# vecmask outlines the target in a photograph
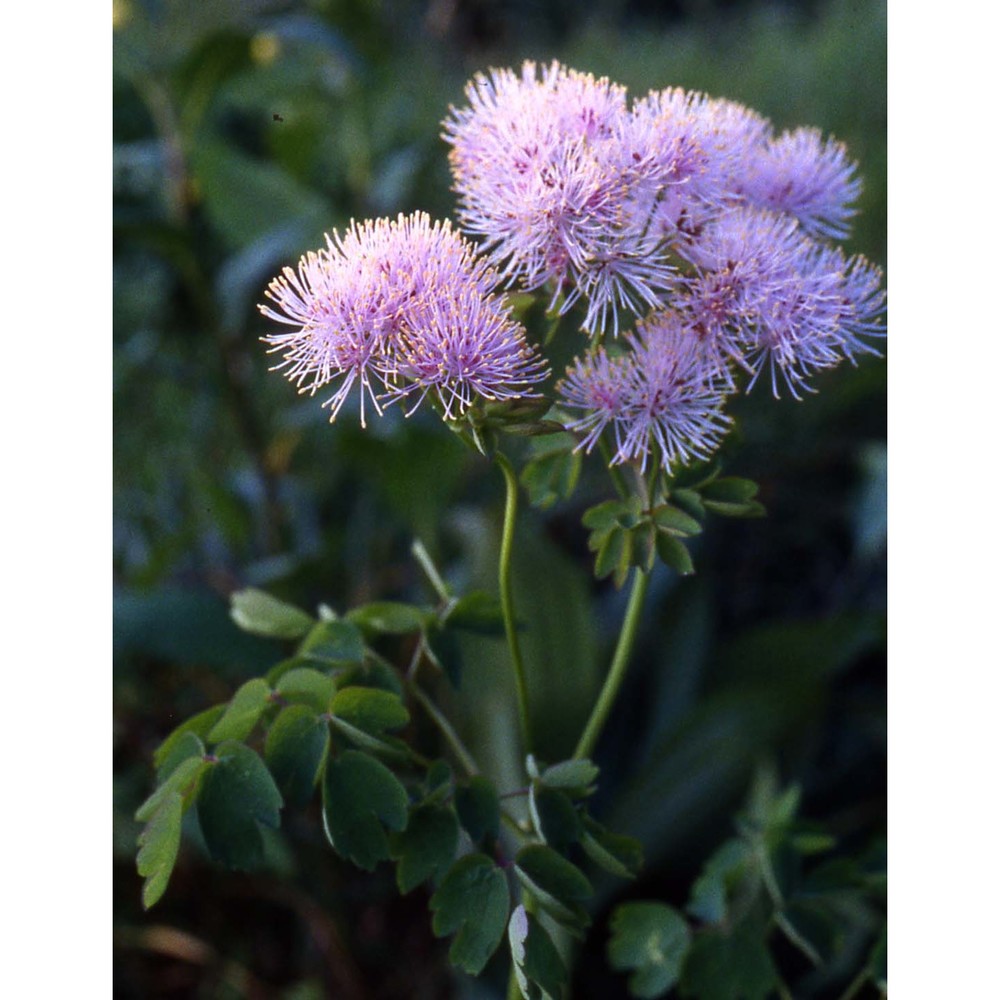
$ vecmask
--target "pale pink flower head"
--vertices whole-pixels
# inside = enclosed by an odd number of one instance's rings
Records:
[[[675,309],[703,344],[703,349],[721,358],[728,356],[751,373],[750,389],[766,370],[775,397],[783,383],[796,399],[802,391],[812,391],[808,381],[815,372],[875,351],[864,338],[880,337],[884,331],[881,319],[884,303],[880,272],[862,258],[846,258],[842,250],[815,241],[804,232],[793,217],[752,208],[739,208],[724,214],[684,251],[696,269],[675,298]]]
[[[853,205],[861,191],[861,180],[856,176],[857,164],[848,158],[846,146],[832,139],[824,139],[821,132],[814,128],[800,128],[789,131],[759,147],[747,161],[736,186],[751,204],[792,215],[810,235],[831,238],[843,238],[849,235],[851,219],[855,213]]]
[[[747,158],[764,145],[771,133],[771,126],[762,116],[738,103],[679,88],[651,92],[634,105],[628,139],[638,169],[656,183],[645,192],[653,191],[653,205],[639,205],[641,217],[648,219],[651,229],[667,240],[675,241],[698,235],[704,225],[733,203],[733,180]]]
[[[723,364],[703,348],[676,313],[668,311],[655,313],[639,323],[634,333],[624,335],[626,351],[611,355],[604,346],[590,351],[569,368],[558,388],[563,406],[583,412],[566,424],[568,430],[583,434],[579,446],[589,452],[606,429],[610,429],[615,449],[611,464],[634,462],[644,470],[654,454],[667,469],[709,457],[719,445],[731,422],[723,412],[724,399],[732,386]]]
[[[447,293],[426,297],[409,311],[399,337],[395,360],[397,386],[389,393],[390,399],[417,396],[417,405],[431,390],[438,396],[445,419],[458,419],[478,397],[489,400],[505,400],[533,395],[527,388],[545,379],[550,372],[544,362],[526,341],[524,328],[512,318],[502,301],[493,296],[484,296],[459,280]]]
[[[505,279],[531,289],[550,285],[554,304],[561,296],[563,312],[581,297],[588,307],[582,329],[593,333],[618,322],[618,310],[660,307],[673,274],[658,239],[650,238],[647,224],[630,208],[641,187],[654,188],[657,180],[638,167],[623,139],[628,136],[631,119],[624,88],[553,63],[541,70],[529,61],[518,75],[505,69],[478,76],[467,86],[468,107],[453,110],[444,125],[464,230],[480,238]]]
[[[497,275],[447,222],[432,222],[424,212],[352,225],[345,233],[328,235],[326,248],[303,256],[296,271],[288,267],[271,282],[265,295],[277,306],[260,305],[263,315],[293,329],[262,338],[283,359],[275,365],[305,393],[331,386],[334,392],[326,401],[334,419],[355,384],[361,386],[361,419],[363,425],[366,395],[378,412],[387,392],[391,399],[418,389],[453,387],[447,414],[460,415],[476,391],[492,399],[519,396],[546,374],[524,339],[524,328],[514,322],[503,299],[493,294]],[[461,329],[463,338],[478,338],[478,359],[503,355],[507,362],[473,374],[460,351],[465,367],[450,371],[447,363],[460,355],[443,353],[434,372],[413,359],[434,356],[435,346],[455,336],[442,330]]]

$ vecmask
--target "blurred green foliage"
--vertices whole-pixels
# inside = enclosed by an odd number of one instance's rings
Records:
[[[142,915],[132,813],[149,791],[152,749],[179,720],[220,701],[286,654],[282,641],[240,633],[228,618],[226,596],[239,586],[260,586],[313,610],[322,601],[339,610],[376,599],[427,600],[427,585],[409,547],[419,537],[457,588],[493,590],[503,481],[426,415],[404,420],[397,408],[363,432],[349,411],[331,428],[317,399],[301,398],[268,368],[256,306],[268,278],[350,219],[424,209],[440,217],[454,212],[440,121],[474,71],[534,58],[610,75],[634,92],[676,84],[744,101],[786,126],[814,124],[848,142],[866,181],[851,250],[885,262],[885,9],[883,3],[846,0],[793,7],[711,3],[499,3],[494,0],[270,2],[266,0],[116,0],[114,100],[115,731],[116,997],[438,997],[479,995],[447,971],[446,946],[432,938],[420,892],[398,899],[389,869],[361,878],[323,847],[317,813],[286,817],[280,834],[261,828],[265,868],[251,877],[212,869],[193,830],[159,913]],[[648,869],[628,895],[683,906],[700,867],[727,837],[757,761],[769,759],[802,788],[801,815],[824,821],[845,852],[865,857],[884,835],[885,365],[870,359],[822,377],[816,397],[776,403],[760,391],[738,403],[742,438],[726,471],[759,481],[767,520],[715,521],[692,545],[697,575],[682,581],[661,567],[654,576],[633,670],[598,752],[603,774],[594,814],[642,840]],[[592,578],[581,511],[608,496],[604,483],[585,467],[575,499],[526,513],[518,529],[515,588],[542,757],[567,757],[591,704],[623,610],[624,595]],[[503,640],[475,635],[461,640],[462,688],[440,696],[502,788],[519,781],[515,716]],[[623,980],[602,959],[616,884],[595,881],[602,903],[575,976],[574,997],[623,996]],[[837,996],[845,964],[822,980],[795,951],[776,950],[776,961],[798,997]],[[860,920],[843,948],[858,955],[877,946],[872,927]]]

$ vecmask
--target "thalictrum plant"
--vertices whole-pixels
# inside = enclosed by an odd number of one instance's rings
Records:
[[[438,599],[428,607],[382,602],[314,615],[252,590],[233,594],[233,618],[243,629],[296,642],[294,654],[173,732],[156,753],[158,787],[142,807],[139,864],[147,907],[162,897],[179,849],[182,815],[194,808],[211,857],[234,868],[253,868],[265,854],[262,828],[319,794],[325,834],[335,852],[364,870],[393,860],[401,893],[429,882],[433,931],[451,938],[450,961],[468,974],[479,975],[506,938],[510,955],[509,996],[564,996],[577,940],[589,924],[593,868],[629,880],[642,866],[642,848],[628,833],[607,831],[589,807],[601,774],[592,759],[628,667],[652,569],[658,560],[682,575],[695,570],[685,540],[702,531],[707,515],[762,516],[753,481],[724,475],[715,455],[732,426],[726,400],[765,381],[775,395],[811,393],[816,372],[876,352],[885,301],[879,269],[831,242],[846,236],[861,182],[844,146],[808,127],[776,135],[767,119],[739,104],[673,88],[631,101],[623,86],[560,66],[525,65],[476,77],[444,123],[464,236],[447,221],[434,222],[424,213],[353,224],[271,281],[261,313],[278,325],[263,336],[278,369],[303,393],[318,394],[334,420],[356,391],[363,425],[390,405],[433,408],[459,438],[498,466],[507,487],[496,593],[455,594],[419,542],[413,549]],[[608,957],[635,996],[721,997],[787,995],[764,943],[773,929],[816,965],[827,960],[802,927],[778,867],[792,857],[801,877],[830,839],[800,827],[797,793],[761,775],[736,837],[719,848],[692,889],[686,915],[660,901],[629,901],[612,914]],[[520,491],[542,500],[572,493],[582,457],[606,469],[609,497],[583,514],[596,575],[632,587],[606,679],[570,759],[544,763],[535,757],[529,691],[511,576]],[[483,771],[421,679],[423,664],[441,668],[441,637],[487,629],[506,635],[516,693],[524,774],[518,789],[500,787]],[[399,665],[378,652],[383,635],[412,636],[412,657]],[[547,354],[558,337],[579,352],[561,378],[552,379]],[[548,329],[534,338],[524,324],[531,295],[544,296]],[[436,746],[415,745],[409,722],[422,712],[440,735]],[[722,984],[705,970],[726,966],[738,951],[745,980]],[[849,991],[884,977],[875,954],[859,968]],[[517,441],[528,435],[541,443],[520,469]],[[507,808],[513,795],[528,800],[520,819]]]

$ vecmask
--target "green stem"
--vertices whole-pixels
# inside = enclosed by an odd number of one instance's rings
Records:
[[[852,1000],[860,991],[869,979],[869,971],[867,967],[863,967],[847,987],[845,991],[838,1000]]]
[[[610,668],[597,701],[574,753],[574,759],[586,758],[591,755],[612,708],[625,674],[638,629],[643,604],[649,581],[649,574],[637,566],[633,575],[632,588],[618,641]]]
[[[428,579],[443,603],[447,605],[451,598],[451,594],[448,588],[437,569],[426,548],[419,539],[415,539],[411,546],[411,552],[424,571]]]
[[[420,704],[445,738],[465,772],[471,777],[479,773],[479,769],[474,759],[447,718],[434,703],[431,699],[419,686],[413,678],[407,678],[407,688],[412,697]]]
[[[518,639],[511,585],[511,561],[518,496],[518,484],[516,474],[510,463],[502,453],[497,452],[495,456],[497,463],[504,475],[506,484],[506,498],[499,566],[499,590],[506,635],[513,666],[523,753],[532,753],[532,743],[527,688],[526,673]]]
[[[523,1000],[522,994],[516,978],[514,968],[512,963],[509,975],[507,992],[506,996],[506,1000]]]

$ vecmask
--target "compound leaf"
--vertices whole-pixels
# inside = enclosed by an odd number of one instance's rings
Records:
[[[162,897],[175,864],[179,849],[183,809],[181,794],[175,790],[164,797],[138,838],[139,850],[137,857],[137,868],[139,875],[146,879],[142,893],[143,907],[149,909]]]
[[[327,764],[323,784],[323,809],[324,829],[328,839],[338,854],[365,870],[372,871],[379,861],[390,858],[389,845],[386,830],[399,832],[407,826],[409,800],[405,788],[385,765],[364,753],[348,749]]]
[[[509,888],[504,874],[486,855],[476,853],[465,856],[453,865],[432,897],[429,904],[433,914],[432,926],[435,936],[455,935],[449,954],[452,963],[471,975],[478,975],[500,943],[507,923],[509,904]]]
[[[459,820],[473,842],[478,843],[484,839],[493,840],[498,836],[500,824],[500,807],[498,795],[492,783],[487,778],[478,775],[470,778],[467,784],[460,785],[456,788],[455,797],[456,808]]]
[[[401,728],[409,722],[409,713],[398,696],[391,692],[375,688],[349,686],[338,691],[330,704],[330,711],[333,716],[370,735],[379,737],[387,731]]]
[[[534,917],[526,912],[523,905],[518,905],[512,913],[508,925],[508,939],[518,985],[525,1000],[556,1000],[563,995],[567,974],[566,968],[548,933]]]
[[[237,741],[244,740],[251,733],[269,704],[271,692],[269,685],[263,678],[256,678],[245,683],[238,688],[223,714],[210,731],[207,738],[209,742],[216,743],[230,740]]]
[[[310,667],[294,667],[280,677],[274,689],[284,701],[294,704],[307,705],[319,713],[326,712],[337,688],[334,681],[329,675]]]
[[[641,843],[633,837],[612,833],[588,816],[584,816],[585,831],[581,840],[581,844],[585,852],[592,861],[606,871],[623,878],[635,878],[643,864],[643,852]]]
[[[424,803],[412,809],[405,831],[391,835],[389,840],[390,856],[398,861],[397,882],[400,892],[406,894],[426,880],[435,878],[448,868],[454,858],[458,843],[459,828],[454,809],[440,805]]]
[[[216,861],[231,868],[249,870],[258,867],[263,859],[263,842],[260,825],[275,829],[279,826],[282,797],[263,761],[253,750],[236,741],[226,741],[214,750],[217,759],[204,773],[198,798],[198,818],[209,854]]]
[[[584,874],[573,864],[547,845],[534,844],[523,848],[515,858],[515,871],[527,890],[535,896],[543,907],[572,929],[579,929],[589,924],[589,916],[580,904],[593,895],[593,888]]]
[[[608,945],[608,956],[611,967],[619,971],[632,971],[628,983],[629,992],[634,996],[646,1000],[663,996],[679,979],[682,965],[691,945],[691,933],[685,920],[676,910],[660,902],[640,901],[619,905],[611,917],[611,938]]]
[[[306,634],[314,623],[314,619],[302,610],[279,600],[264,592],[252,587],[231,594],[230,614],[233,621],[243,630],[261,636],[283,639],[296,639]]]
[[[290,705],[280,712],[269,729],[264,746],[264,759],[285,801],[292,805],[301,806],[307,803],[312,796],[321,767],[328,751],[330,737],[328,724],[320,719],[312,708],[305,705]]]
[[[299,656],[328,665],[340,665],[346,663],[358,663],[364,658],[365,650],[364,638],[358,627],[347,620],[321,621],[308,634],[299,649]]]

